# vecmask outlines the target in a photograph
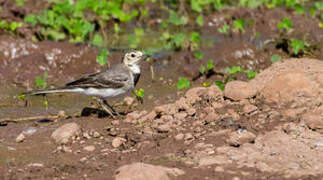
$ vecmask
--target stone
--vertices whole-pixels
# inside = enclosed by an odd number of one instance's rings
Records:
[[[243,109],[244,113],[249,114],[256,111],[258,109],[257,106],[251,105],[252,104],[248,104],[244,106]]]
[[[316,113],[311,112],[307,113],[306,112],[303,116],[302,114],[302,119],[310,129],[315,130],[321,132],[323,132],[323,117],[321,113]]]
[[[253,79],[249,83],[252,87],[256,88],[260,96],[264,97],[266,102],[273,102],[281,104],[298,103],[296,104],[303,105],[306,101],[306,105],[321,103],[323,102],[323,88],[322,83],[323,65],[323,61],[319,60],[312,59],[306,58],[292,58],[276,63],[272,64],[271,66],[260,73]]]
[[[169,124],[164,124],[157,126],[156,130],[157,128],[158,132],[162,133],[166,133],[171,131],[171,128]]]
[[[202,157],[199,161],[199,165],[200,167],[205,166],[213,165],[215,164],[220,165],[232,163],[233,162],[226,157],[221,155],[216,155],[218,156],[210,156]]]
[[[81,129],[79,125],[75,123],[67,123],[58,128],[53,132],[51,136],[54,141],[59,144],[67,144],[70,138],[77,136],[81,133]]]
[[[133,104],[134,102],[134,98],[130,97],[125,97],[124,99],[124,103],[129,106]]]
[[[235,101],[239,101],[239,100],[251,98],[257,95],[257,89],[250,86],[248,82],[238,81],[231,81],[226,84],[224,92],[225,97],[226,97]]]
[[[89,152],[91,152],[95,150],[95,146],[93,145],[88,145],[90,146],[86,146],[82,149]]]
[[[175,138],[175,140],[179,141],[184,139],[184,134],[183,133],[179,133],[181,134],[177,134],[174,138]]]
[[[21,133],[16,137],[15,141],[18,143],[19,143],[23,142],[26,138],[24,134],[22,133]]]
[[[120,137],[117,137],[112,140],[112,145],[114,148],[118,148],[119,147],[128,140],[125,139]]]
[[[229,139],[227,141],[229,145],[237,147],[245,143],[253,143],[255,141],[256,135],[244,129],[240,129],[238,130],[233,132],[229,134]]]
[[[185,174],[185,172],[184,171],[177,168],[170,168],[161,166],[157,166],[143,163],[134,163],[129,165],[125,165],[119,168],[116,172],[115,180],[169,180],[172,178],[169,176],[177,176]]]

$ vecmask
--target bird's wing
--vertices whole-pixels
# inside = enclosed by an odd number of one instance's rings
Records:
[[[66,84],[66,87],[71,88],[69,87],[77,88],[75,87],[86,88],[91,88],[89,87],[96,88],[112,88],[114,89],[123,87],[125,82],[127,82],[130,78],[127,73],[126,73],[119,72],[123,70],[119,69],[108,69],[105,71],[101,72],[87,75],[75,81]]]

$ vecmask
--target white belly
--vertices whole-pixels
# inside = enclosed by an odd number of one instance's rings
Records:
[[[75,92],[91,96],[104,97],[102,98],[113,97],[120,95],[127,92],[123,89],[111,89],[113,88],[107,89],[100,89],[88,88],[86,89],[76,88],[74,92]]]

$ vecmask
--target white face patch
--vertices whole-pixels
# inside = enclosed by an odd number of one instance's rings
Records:
[[[136,65],[133,65],[129,66],[129,67],[132,72],[132,73],[136,74],[140,74],[140,67],[139,66],[135,64]]]

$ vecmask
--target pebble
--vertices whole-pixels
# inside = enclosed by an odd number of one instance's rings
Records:
[[[126,139],[119,137],[117,137],[112,140],[112,145],[114,148],[118,148],[119,147],[124,143],[126,142]]]
[[[26,137],[25,136],[23,133],[21,133],[16,137],[15,141],[18,143],[20,143],[24,141]]]
[[[125,97],[124,99],[124,103],[129,106],[133,104],[134,102],[134,98],[130,97]]]
[[[43,167],[44,167],[44,164],[40,163],[31,163],[27,165],[29,166],[27,167],[40,167],[38,168]]]
[[[101,134],[99,132],[95,131],[93,133],[93,137],[96,138],[97,138],[101,137]]]
[[[257,106],[251,105],[252,104],[248,104],[244,106],[243,109],[244,113],[249,114],[256,111],[258,109]]]
[[[68,123],[61,126],[54,131],[51,136],[54,140],[56,143],[61,144],[67,144],[69,140],[69,139],[80,134],[81,133],[81,129],[79,125],[75,123]]]
[[[90,146],[85,146],[83,149],[86,151],[91,152],[95,150],[95,146],[93,145],[88,145]]]
[[[84,157],[79,160],[82,164],[83,163],[87,161],[87,159],[88,158]]]
[[[164,124],[157,126],[156,130],[157,128],[158,132],[162,133],[166,133],[171,131],[171,129],[169,125],[167,124]]]
[[[179,141],[184,139],[184,134],[183,133],[179,133],[181,134],[177,134],[174,138],[175,138],[175,140]]]

